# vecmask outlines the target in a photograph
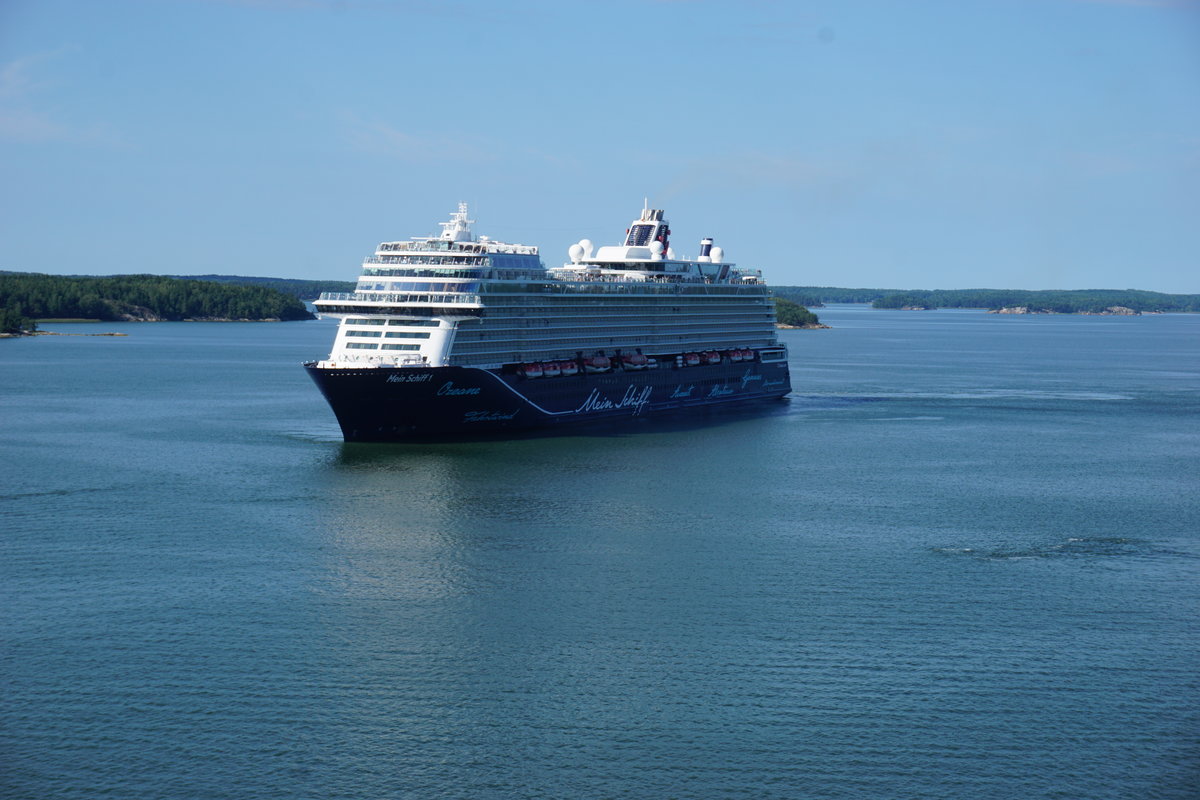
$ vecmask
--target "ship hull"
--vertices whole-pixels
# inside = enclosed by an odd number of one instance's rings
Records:
[[[347,442],[443,441],[569,430],[582,426],[602,424],[630,424],[639,419],[734,408],[782,398],[791,391],[787,362],[742,361],[689,367],[662,366],[658,368],[528,379],[513,372],[465,367],[333,369],[306,363],[305,368],[331,406]]]

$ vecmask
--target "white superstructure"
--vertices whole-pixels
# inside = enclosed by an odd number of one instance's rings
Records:
[[[570,248],[570,263],[547,270],[541,263],[537,248],[474,237],[465,204],[461,204],[438,236],[382,243],[365,262],[355,293],[323,294],[315,304],[320,314],[342,318],[332,352],[320,367],[466,366],[493,368],[519,362],[550,361],[599,352],[675,354],[687,351],[776,346],[773,304],[759,272],[738,269],[706,238],[696,260],[678,259],[669,244],[670,228],[661,210],[646,208],[629,227],[623,245],[596,248],[586,239]]]

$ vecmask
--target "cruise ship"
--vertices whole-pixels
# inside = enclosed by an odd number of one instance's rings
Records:
[[[569,247],[569,261],[560,267],[544,267],[537,248],[473,235],[466,205],[462,203],[438,235],[382,243],[364,262],[354,293],[323,293],[314,305],[321,316],[341,319],[329,357],[304,365],[333,410],[346,442],[383,442],[494,437],[698,411],[712,411],[781,399],[791,391],[786,349],[776,336],[774,307],[760,271],[741,269],[725,260],[722,248],[704,238],[694,259],[676,256],[663,210],[645,208],[626,230],[623,244],[595,247],[587,238]]]

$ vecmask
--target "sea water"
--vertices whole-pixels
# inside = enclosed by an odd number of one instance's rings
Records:
[[[767,410],[708,425],[638,425],[632,432],[450,445],[347,445],[299,362],[328,352],[332,322],[46,325],[62,332],[124,331],[128,337],[62,336],[0,341],[0,797],[20,798],[1196,798],[1200,777],[1200,315],[1000,317],[977,311],[898,312],[848,306],[821,311],[833,330],[781,332],[790,349],[795,396]]]

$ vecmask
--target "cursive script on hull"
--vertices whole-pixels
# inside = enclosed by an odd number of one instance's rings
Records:
[[[741,388],[744,389],[752,382],[763,380],[763,376],[764,375],[747,370],[741,379]]]
[[[468,423],[491,422],[512,420],[517,415],[516,411],[506,413],[498,411],[474,410],[476,411],[467,411],[464,415],[463,422]]]
[[[481,387],[456,387],[452,381],[448,381],[437,390],[436,394],[440,396],[473,396],[481,394]]]
[[[581,405],[574,413],[582,413],[592,411],[599,411],[618,410],[626,408],[633,408],[635,414],[640,413],[649,400],[652,392],[652,387],[646,386],[639,389],[633,386],[628,386],[621,400],[617,401],[612,400],[597,389],[593,389],[589,395]]]
[[[393,373],[388,375],[386,382],[391,383],[413,383],[428,382],[432,376],[428,371],[423,373],[411,373],[407,374]]]

